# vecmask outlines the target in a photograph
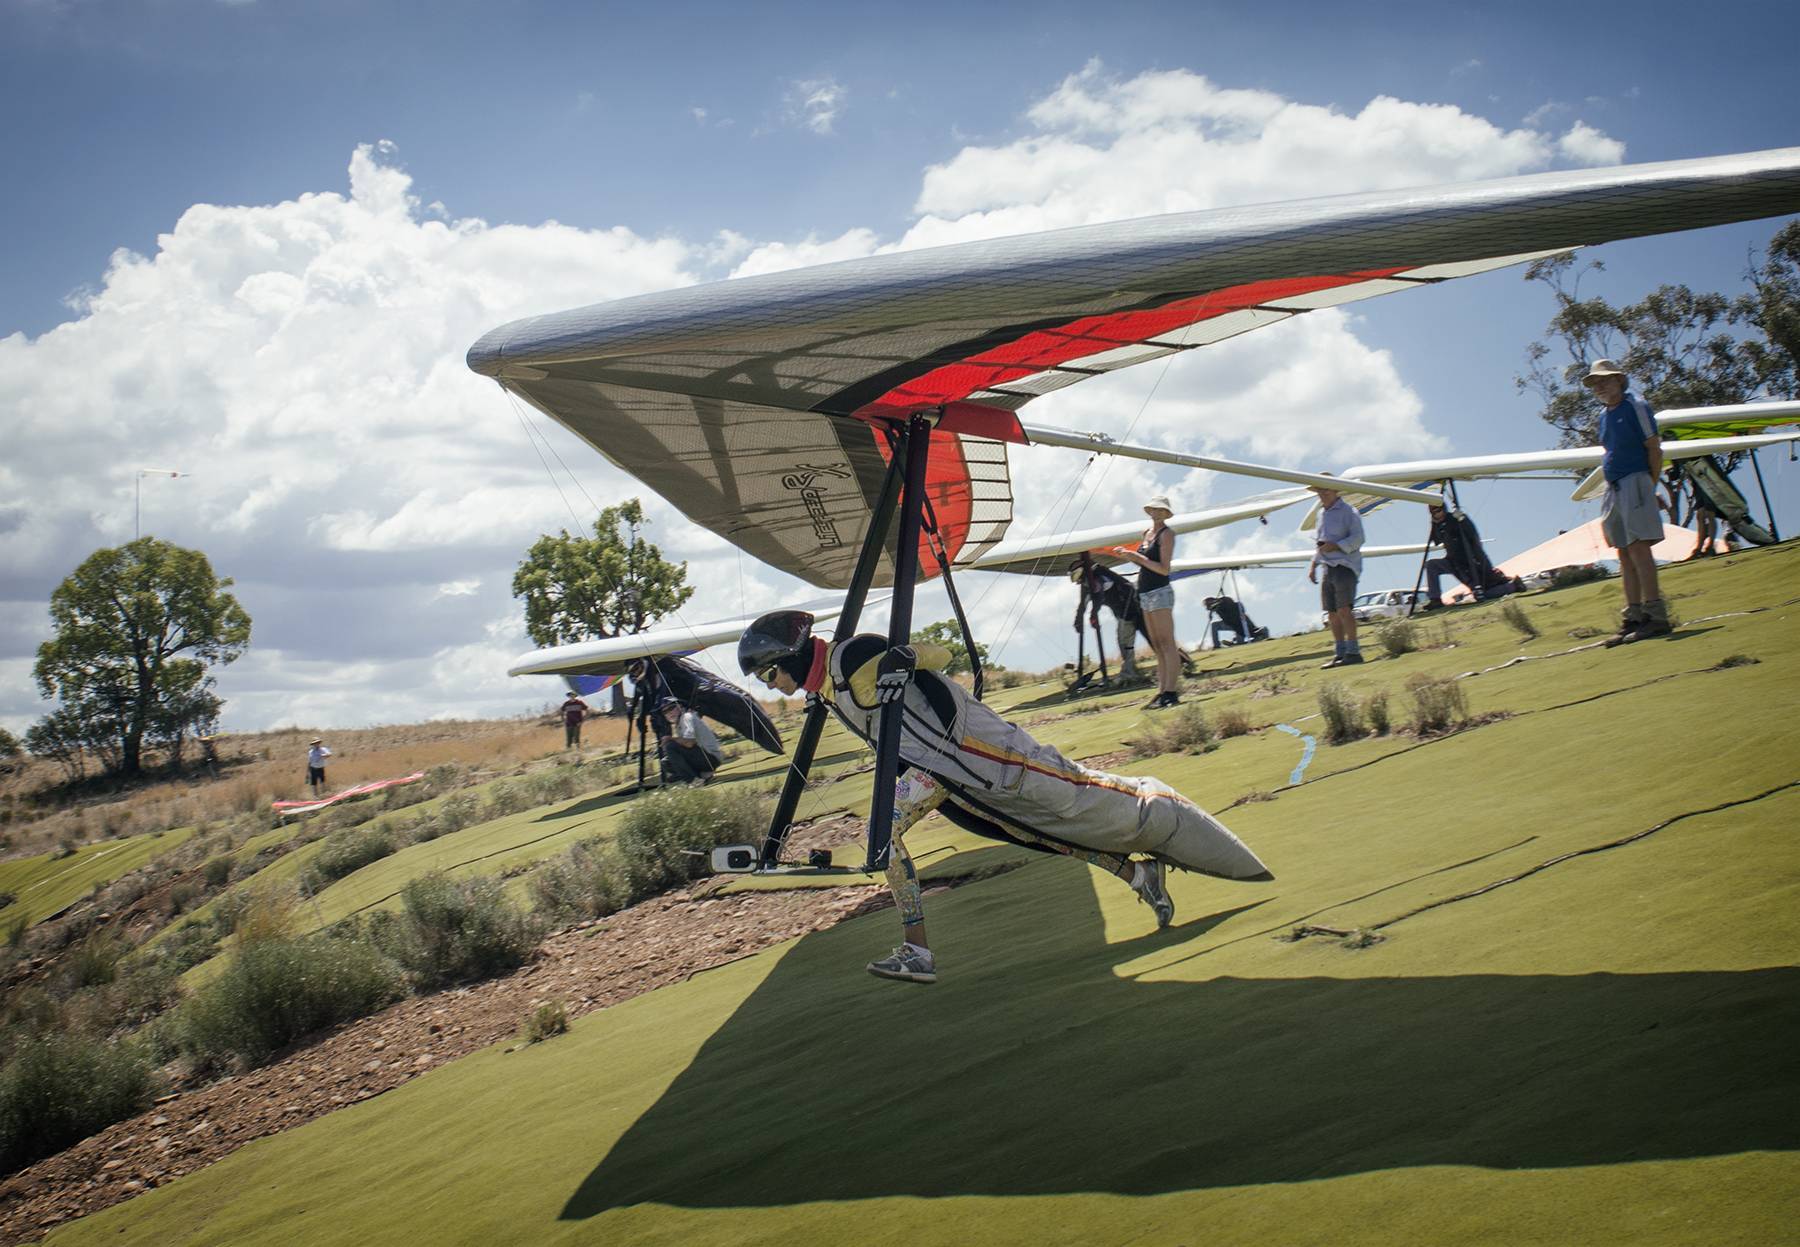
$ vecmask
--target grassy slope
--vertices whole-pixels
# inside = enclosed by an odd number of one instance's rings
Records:
[[[46,854],[0,863],[0,891],[14,894],[18,899],[0,910],[0,923],[11,924],[22,917],[31,924],[57,913],[98,886],[106,885],[185,842],[194,832],[188,827],[86,845],[67,858]]]
[[[1321,749],[1303,784],[1227,816],[1280,876],[1268,886],[1176,878],[1177,926],[1159,935],[1125,888],[1079,865],[1050,859],[931,899],[931,922],[946,978],[931,990],[876,982],[859,965],[893,940],[893,915],[879,913],[580,1020],[568,1036],[509,1055],[493,1048],[56,1234],[52,1243],[623,1242],[1155,1242],[1781,1242],[1800,1221],[1796,937],[1800,921],[1800,734],[1790,710],[1800,699],[1800,547],[1670,573],[1685,619],[1761,605],[1762,612],[1691,626],[1671,642],[1528,661],[1466,682],[1473,709],[1516,716],[1418,747],[1408,738]],[[1397,690],[1411,671],[1465,671],[1569,647],[1568,627],[1601,624],[1612,602],[1587,586],[1526,603],[1547,636],[1521,646],[1487,607],[1453,616],[1457,648],[1366,665],[1346,683]],[[1208,804],[1283,786],[1301,745],[1272,730],[1148,767]],[[1115,708],[1039,728],[1074,754],[1116,750],[1144,721],[1123,698]],[[1318,672],[1292,661],[1294,692],[1246,703],[1309,731]],[[1381,929],[1384,941],[1354,950],[1331,938],[1279,939],[1299,922]],[[1282,662],[1317,648],[1306,638],[1258,648],[1257,663]],[[1536,865],[1666,824],[1633,844],[1574,857],[1505,885]],[[1629,782],[1612,778],[1619,758],[1639,764]],[[1248,684],[1214,696],[1208,707],[1248,696]],[[1738,652],[1759,665],[1711,670]]]

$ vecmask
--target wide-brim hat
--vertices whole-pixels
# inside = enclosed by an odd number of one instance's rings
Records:
[[[1340,485],[1334,483],[1332,484],[1313,484],[1305,487],[1310,491],[1316,494],[1325,491],[1340,493],[1342,492]]]
[[[1174,509],[1167,495],[1159,495],[1149,497],[1143,505],[1143,510],[1148,514],[1158,510],[1170,515],[1174,515]]]
[[[1583,384],[1590,384],[1597,379],[1604,377],[1618,377],[1623,378],[1627,375],[1613,360],[1602,358],[1592,362],[1588,372],[1582,379]]]
[[[312,745],[318,745],[323,743],[322,738],[318,737],[314,737],[308,743]]]

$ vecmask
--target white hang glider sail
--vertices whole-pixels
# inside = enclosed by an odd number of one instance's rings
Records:
[[[1602,447],[1592,446],[1540,451],[1367,465],[1347,469],[1346,476],[1376,481],[1422,484],[1450,480],[1462,481],[1513,476],[1540,472],[1567,473],[1591,468],[1597,470],[1604,453]],[[1664,459],[1676,460],[1746,451],[1800,439],[1800,433],[1781,433],[1686,441],[1664,441]],[[1385,504],[1387,499],[1346,489],[1343,498],[1365,514]],[[1312,531],[1316,526],[1319,512],[1315,503],[1302,520],[1301,531]],[[1594,476],[1590,475],[1573,496],[1579,501],[1591,495],[1582,492]]]
[[[630,635],[586,641],[532,651],[517,658],[508,669],[508,675],[606,676],[624,672],[635,660],[668,656],[686,656],[718,644],[734,643],[757,616],[753,614],[706,623],[655,628]],[[840,597],[793,607],[810,612],[821,622],[836,618],[844,605]],[[887,597],[883,594],[871,598],[870,605]]]
[[[1125,543],[1136,544],[1148,522],[1141,519],[1038,538],[1001,542],[967,563],[972,569],[1038,575],[1060,575],[1066,571],[1070,557],[1086,551],[1102,564],[1118,564],[1126,561],[1113,553],[1113,548]],[[1177,534],[1199,531],[1249,519],[1257,519],[1311,497],[1304,489],[1291,489],[1260,495],[1205,509],[1172,515],[1165,526]]]
[[[1217,571],[1245,570],[1284,566],[1297,566],[1307,564],[1315,557],[1316,550],[1310,549],[1231,556],[1216,556],[1173,560],[1169,578],[1174,579]],[[1363,559],[1422,554],[1429,548],[1425,543],[1379,546],[1364,546],[1359,552]]]
[[[879,496],[894,423],[924,409],[938,412],[926,487],[946,555],[965,564],[1003,538],[1012,510],[1003,440],[1025,440],[1014,412],[1035,397],[1094,375],[1207,344],[1315,309],[1488,271],[1578,246],[1800,211],[1800,148],[1737,156],[1547,174],[1443,188],[1393,191],[1150,218],[907,252],[657,293],[514,323],[489,333],[469,351],[469,365],[543,410],[704,526],[775,566],[823,587],[846,587]],[[882,554],[875,580],[891,583],[891,558]]]

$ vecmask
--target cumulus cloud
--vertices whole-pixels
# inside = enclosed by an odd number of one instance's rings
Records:
[[[700,530],[584,446],[467,371],[462,354],[481,333],[510,319],[687,283],[717,273],[744,275],[939,243],[1172,211],[1514,174],[1568,162],[1616,162],[1622,146],[1583,122],[1556,137],[1533,126],[1508,130],[1457,108],[1376,97],[1352,112],[1229,87],[1181,70],[1113,78],[1097,63],[1055,85],[1027,111],[1012,142],[970,144],[922,173],[914,224],[897,238],[864,227],[782,241],[722,230],[710,239],[646,238],[629,230],[484,223],[420,205],[391,145],[361,146],[350,159],[347,192],[320,191],[266,206],[194,205],[146,256],[121,250],[67,323],[38,337],[0,338],[0,403],[15,416],[0,476],[0,504],[0,721],[17,730],[41,713],[27,677],[50,589],[92,549],[130,539],[136,465],[179,467],[192,479],[145,482],[144,531],[206,550],[257,621],[251,654],[221,674],[233,726],[300,721],[328,725],[509,712],[540,696],[503,670],[528,644],[508,588],[517,559],[538,533],[587,525],[591,498],[644,497],[651,539],[690,565],[690,620],[718,619],[811,594]],[[1031,405],[1027,418],[1205,453],[1314,467],[1442,450],[1393,360],[1358,339],[1356,315],[1334,309],[1064,390]],[[1017,537],[1133,517],[1146,493],[1170,491],[1184,507],[1259,489],[1148,464],[1032,449],[1016,457]],[[1049,589],[1022,591],[1017,577],[971,577],[976,625],[1025,647],[1007,661],[1044,666],[1067,640],[1019,623]],[[835,81],[794,84],[794,118],[828,134],[847,97]],[[1272,528],[1184,537],[1186,555],[1260,539],[1292,545],[1292,521],[1278,518]],[[540,459],[521,422],[538,429],[558,454]],[[948,613],[935,596],[920,604],[921,620]]]
[[[1506,129],[1451,105],[1415,103],[1378,95],[1353,113],[1287,99],[1272,92],[1227,88],[1186,70],[1158,71],[1118,80],[1092,61],[1028,110],[1029,132],[1005,145],[968,146],[926,172],[914,207],[920,218],[908,234],[907,245],[927,245],[1131,217],[1334,194],[1500,177],[1548,168],[1559,159],[1588,164],[1593,146],[1562,148],[1553,136],[1535,128]]]
[[[463,351],[484,331],[512,318],[691,282],[705,257],[685,243],[612,231],[426,219],[390,144],[360,146],[349,161],[349,193],[315,193],[263,207],[194,205],[147,256],[120,250],[73,320],[39,336],[0,338],[0,401],[14,414],[8,453],[0,463],[0,495],[33,500],[0,522],[0,562],[7,570],[8,617],[36,615],[23,636],[11,628],[4,658],[30,660],[50,589],[94,548],[131,539],[136,465],[180,467],[191,479],[143,482],[143,531],[206,550],[257,622],[253,655],[221,674],[228,698],[258,683],[337,668],[344,722],[468,712],[467,689],[436,705],[433,681],[388,665],[382,679],[355,670],[365,620],[403,641],[423,664],[442,648],[467,648],[471,616],[441,609],[449,601],[469,603],[480,620],[511,618],[511,636],[491,644],[497,665],[527,646],[508,593],[512,563],[539,532],[574,523],[548,485],[507,400],[462,364]],[[636,487],[571,438],[554,431],[591,492],[623,495]],[[22,725],[39,711],[28,685],[10,680],[0,695],[0,719]],[[480,703],[496,712],[520,700],[517,686],[508,699]]]
[[[848,100],[848,90],[831,76],[793,81],[784,95],[784,106],[789,120],[819,135],[830,135]]]
[[[1624,144],[1578,119],[1558,141],[1558,151],[1570,161],[1581,164],[1601,166],[1622,164],[1625,153]]]

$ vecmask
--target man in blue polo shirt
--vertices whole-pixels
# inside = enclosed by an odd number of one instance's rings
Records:
[[[1660,439],[1652,410],[1646,402],[1627,390],[1625,375],[1610,358],[1594,361],[1583,381],[1605,408],[1600,424],[1606,494],[1601,517],[1603,537],[1618,552],[1625,599],[1620,631],[1605,643],[1612,646],[1669,634],[1672,630],[1660,591],[1652,547],[1665,536],[1655,488],[1663,467]]]

